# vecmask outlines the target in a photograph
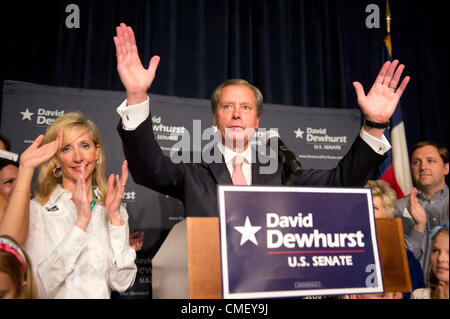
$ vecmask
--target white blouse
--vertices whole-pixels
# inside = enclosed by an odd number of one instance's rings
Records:
[[[71,200],[72,194],[58,185],[45,205],[40,205],[34,198],[30,203],[30,225],[28,237],[24,247],[31,260],[34,275],[40,298],[97,298],[110,298],[111,290],[122,292],[132,286],[136,276],[137,268],[135,264],[136,252],[129,246],[129,237],[128,216],[125,208],[121,207],[120,212],[124,225],[119,227],[111,224],[104,205],[97,203],[93,209],[91,219],[85,231],[74,225],[77,219],[77,213],[75,205]]]
[[[420,289],[415,289],[411,294],[410,299],[431,299],[431,289],[429,288],[418,288]]]

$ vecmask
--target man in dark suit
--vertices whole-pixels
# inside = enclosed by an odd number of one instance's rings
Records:
[[[217,216],[217,184],[258,185],[282,185],[282,167],[278,167],[269,174],[263,174],[262,163],[266,162],[265,156],[251,151],[250,140],[258,126],[262,110],[262,95],[256,87],[241,79],[228,80],[218,86],[212,95],[211,102],[213,117],[213,123],[217,128],[221,137],[217,144],[203,155],[219,154],[219,161],[208,162],[203,160],[199,163],[175,163],[163,154],[153,134],[149,102],[147,92],[153,81],[160,59],[157,55],[151,58],[148,69],[143,67],[139,57],[132,29],[122,23],[117,29],[117,35],[114,39],[117,57],[117,68],[122,82],[127,92],[127,99],[116,109],[122,118],[118,128],[122,141],[129,168],[135,182],[159,192],[179,199],[183,202],[186,216]],[[307,185],[363,187],[374,169],[384,158],[384,154],[391,146],[382,135],[409,80],[408,76],[398,85],[404,66],[395,61],[385,63],[367,97],[360,83],[354,82],[359,104],[366,120],[363,128],[349,151],[336,168],[329,170],[303,170],[292,177],[293,185]]]

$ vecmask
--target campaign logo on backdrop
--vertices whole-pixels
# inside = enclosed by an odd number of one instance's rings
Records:
[[[377,245],[371,193],[369,189],[300,187],[218,186],[221,235],[221,246],[223,293],[224,298],[253,298],[328,295],[355,293],[378,293],[383,291],[382,277]]]
[[[161,141],[171,141],[175,142],[178,141],[179,137],[186,133],[186,129],[184,126],[168,125],[162,120],[162,116],[153,116],[152,119],[153,129],[155,136],[156,140]]]
[[[38,126],[47,126],[51,124],[57,118],[64,114],[64,110],[54,109],[50,109],[38,107],[31,110],[27,107],[25,110],[20,112],[22,121],[29,121],[36,124]]]
[[[128,208],[128,204],[131,203],[135,203],[136,201],[136,191],[132,190],[129,190],[125,191],[122,197],[122,205],[126,208]]]
[[[348,143],[348,139],[346,135],[332,135],[328,134],[326,127],[314,128],[316,127],[307,127],[303,129],[299,127],[294,131],[296,139],[301,139],[305,140],[309,144],[314,144],[314,149],[321,150],[341,150],[343,146]]]

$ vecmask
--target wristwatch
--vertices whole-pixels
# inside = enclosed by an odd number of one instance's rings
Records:
[[[364,125],[366,125],[373,128],[383,129],[387,129],[390,128],[390,123],[389,121],[384,123],[379,123],[371,121],[367,119],[364,120]]]

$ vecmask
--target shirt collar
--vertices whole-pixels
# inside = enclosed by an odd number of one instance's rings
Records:
[[[48,204],[48,205],[52,205],[56,204],[57,201],[61,199],[71,199],[72,195],[71,192],[62,188],[61,184],[58,184],[53,191],[49,199]]]
[[[242,156],[246,159],[246,163],[251,163],[252,157],[251,147],[249,145],[247,148],[244,152],[240,153],[234,152],[233,150],[226,146],[221,143],[218,143],[217,146],[218,148],[222,153],[224,157],[226,165],[227,164],[232,164],[233,162],[233,158],[238,154]]]
[[[438,195],[440,200],[444,199],[444,198],[449,196],[449,189],[447,185],[445,184],[443,188],[435,193],[433,197],[434,198]],[[421,191],[419,189],[418,196],[424,200],[432,200],[426,196],[428,195],[426,195]]]

